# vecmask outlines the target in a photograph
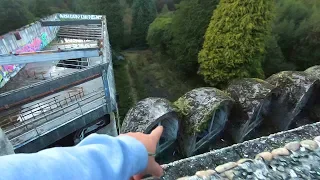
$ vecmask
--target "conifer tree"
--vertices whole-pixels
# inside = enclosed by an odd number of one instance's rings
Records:
[[[136,46],[137,47],[145,46],[146,44],[146,39],[149,27],[149,26],[153,21],[155,18],[157,13],[155,4],[153,0],[134,0],[132,7],[133,12],[132,13],[132,28],[131,32],[132,40],[132,45]]]
[[[271,23],[273,18],[274,0],[221,0],[213,15],[210,23],[205,35],[205,40],[203,48],[199,54],[198,59],[200,66],[199,73],[203,75],[206,82],[213,86],[223,87],[232,79],[248,77],[262,77],[263,75],[261,64],[263,60],[265,51],[265,41],[271,31]]]

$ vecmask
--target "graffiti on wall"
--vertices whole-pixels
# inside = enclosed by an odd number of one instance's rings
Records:
[[[4,83],[4,79],[6,75],[5,76],[5,71],[3,69],[1,65],[0,68],[0,88]]]
[[[28,52],[34,52],[39,51],[44,48],[49,44],[48,36],[47,33],[43,33],[41,36],[34,39],[33,40],[33,41],[27,44],[22,47],[18,48],[15,52],[17,54]],[[16,64],[18,65],[4,65],[0,66],[0,88],[4,85],[3,81],[5,81],[6,77],[9,77],[13,76],[25,65],[21,64],[20,65]],[[6,79],[7,82],[9,78]]]
[[[2,66],[3,68],[2,67],[3,71],[10,73],[12,73],[15,69],[16,68],[15,65],[4,65]]]
[[[40,37],[39,39],[39,37],[35,38],[32,42],[18,49],[17,49],[15,53],[18,54],[26,52],[33,52],[38,51],[42,49],[47,45],[48,45],[47,34],[48,33],[43,33]]]

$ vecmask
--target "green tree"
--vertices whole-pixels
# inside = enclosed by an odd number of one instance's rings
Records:
[[[265,77],[268,77],[281,71],[285,71],[294,70],[296,69],[294,64],[286,61],[283,55],[280,47],[277,42],[275,35],[271,35],[266,42],[266,53],[265,58],[262,64],[263,69]]]
[[[261,64],[263,60],[265,51],[265,42],[271,30],[271,23],[273,18],[274,0],[221,0],[219,5],[213,15],[205,36],[205,41],[202,49],[199,54],[198,59],[200,66],[199,73],[203,75],[206,82],[213,86],[223,87],[232,79],[247,77],[262,77],[263,75]]]
[[[197,56],[202,47],[205,33],[210,21],[213,11],[218,3],[218,0],[184,0],[179,4],[179,8],[175,12],[172,22],[172,26],[173,40],[171,48],[174,53],[169,55],[175,60],[173,62],[176,67],[179,67],[180,70],[186,74],[193,73],[191,74],[196,74],[198,67]]]
[[[20,0],[1,0],[0,3],[0,27],[1,25],[0,31],[0,35],[21,27],[26,25],[34,20],[34,17],[27,8],[27,6],[24,1]]]
[[[319,44],[320,30],[320,17],[320,1],[292,0],[283,0],[277,2],[276,11],[276,18],[274,24],[273,30],[273,34],[277,37],[277,42],[283,54],[284,58],[287,63],[294,64],[297,70],[303,70],[315,64],[319,63],[320,57],[320,48]]]
[[[123,9],[121,5],[119,0],[95,0],[91,1],[87,1],[91,3],[89,8],[91,13],[95,14],[106,15],[107,20],[107,24],[110,40],[110,41],[112,48],[117,49],[121,48],[123,41],[124,28],[123,19]]]
[[[91,5],[90,1],[86,0],[73,0],[72,10],[77,13],[82,14],[89,14],[91,9],[92,9],[91,6]]]
[[[150,47],[160,50],[163,54],[164,53],[168,50],[168,42],[171,42],[172,36],[171,30],[172,18],[172,13],[169,12],[165,14],[162,14],[159,16],[150,24],[147,37],[147,40]]]
[[[126,4],[127,3],[129,7],[131,7],[133,3],[133,0],[126,0]]]
[[[132,40],[132,44],[137,47],[145,46],[146,44],[146,38],[149,27],[149,26],[153,21],[155,18],[157,13],[155,4],[153,0],[135,0],[132,7],[133,11],[132,14],[132,28],[131,32]]]

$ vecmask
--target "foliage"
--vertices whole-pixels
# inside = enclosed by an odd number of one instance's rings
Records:
[[[191,74],[196,74],[198,68],[197,57],[200,50],[201,50],[204,39],[204,35],[209,24],[212,13],[218,3],[218,0],[183,0],[179,5],[179,7],[176,11],[172,21],[172,26],[173,40],[171,48],[172,53],[170,55],[176,60],[172,63],[186,74],[193,73]]]
[[[163,62],[157,54],[155,54],[148,50],[144,50],[142,51],[129,51],[124,53],[126,60],[128,61],[128,65],[131,78],[132,78],[133,86],[136,92],[138,101],[147,97],[161,97],[166,98],[171,101],[174,101],[184,94],[186,92],[198,87],[198,81],[194,82],[193,79],[183,80],[176,71],[171,71],[169,67],[165,64]],[[128,88],[126,92],[130,92]]]
[[[156,9],[154,1],[150,0],[135,0],[132,7],[133,11],[132,12],[132,31],[131,29],[132,45],[133,45],[137,47],[145,46],[146,44],[146,38],[149,26],[152,23],[156,16]]]
[[[30,9],[32,13],[33,13],[35,17],[40,18],[47,16],[51,14],[51,12],[48,5],[48,0],[34,0],[32,4],[34,5],[30,7],[33,9]]]
[[[132,5],[134,0],[126,0],[126,2],[129,6],[130,8]]]
[[[174,14],[170,13],[166,13],[168,14],[163,14],[159,16],[150,24],[147,37],[147,40],[150,47],[157,49],[164,53],[165,52],[168,50],[168,42],[170,42],[172,38],[171,32],[172,16]]]
[[[21,27],[31,22],[34,18],[30,11],[27,8],[27,6],[24,1],[20,0],[1,0],[0,3],[0,27],[1,25],[0,31],[0,35]]]
[[[215,11],[205,35],[205,40],[203,48],[199,54],[198,60],[200,64],[199,73],[203,75],[206,82],[213,86],[223,87],[232,79],[247,77],[262,77],[263,73],[261,63],[264,57],[265,49],[265,42],[271,30],[271,25],[273,9],[274,4],[272,0],[221,0],[219,5]]]
[[[123,119],[125,116],[128,110],[134,105],[133,98],[131,93],[128,93],[132,87],[130,85],[129,76],[127,72],[127,61],[114,61],[114,75],[116,82],[116,86],[117,94],[119,94],[119,98],[118,107],[119,111],[120,119]]]
[[[266,42],[266,52],[265,58],[262,64],[263,70],[266,78],[281,71],[295,70],[295,65],[292,63],[286,62],[281,50],[281,49],[278,44],[275,36],[270,36]]]
[[[286,62],[292,64],[294,64],[297,70],[304,70],[309,67],[318,63],[320,59],[320,45],[319,41],[320,37],[320,1],[290,0],[281,0],[283,1],[278,1],[276,10],[276,17],[273,29],[273,33],[277,39],[278,44],[280,47]],[[277,66],[277,64],[273,64],[273,66]]]
[[[123,40],[124,29],[123,20],[123,10],[119,0],[94,0],[90,1],[91,6],[90,7],[90,12],[94,14],[97,14],[106,15],[107,20],[107,24],[110,40],[111,45],[114,49],[118,49],[122,46]]]
[[[74,0],[29,0],[28,3],[28,7],[29,9],[37,19],[39,19],[52,14],[56,13],[60,13],[71,12],[72,4],[73,6],[72,1]]]

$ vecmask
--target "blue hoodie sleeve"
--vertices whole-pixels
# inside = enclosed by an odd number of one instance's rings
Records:
[[[112,137],[105,135],[100,135],[94,134],[89,136],[76,146],[72,147],[65,147],[48,149],[32,154],[18,154],[0,157],[0,179],[9,180],[40,180],[44,179],[49,180],[70,180],[74,179],[107,180],[128,180],[130,177],[143,171],[147,166],[148,157],[146,149],[142,143],[131,137],[127,136]]]

